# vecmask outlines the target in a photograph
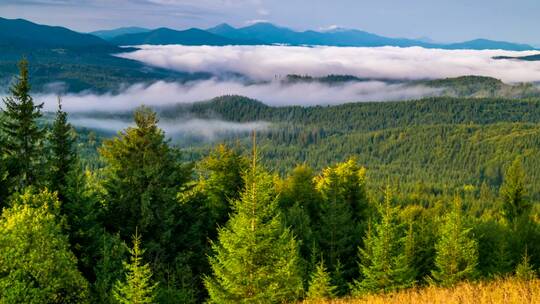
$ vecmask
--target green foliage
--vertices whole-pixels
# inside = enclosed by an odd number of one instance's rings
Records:
[[[19,64],[20,74],[17,80],[10,89],[10,96],[3,99],[5,108],[3,114],[3,118],[0,125],[0,131],[3,135],[3,142],[0,148],[1,154],[7,158],[7,162],[9,174],[11,181],[12,190],[16,191],[20,191],[26,187],[32,185],[43,184],[43,148],[44,130],[38,125],[37,120],[42,117],[41,110],[43,104],[35,104],[30,94],[30,89],[27,60],[23,59]]]
[[[478,259],[478,245],[476,240],[471,237],[470,233],[471,229],[465,227],[463,223],[461,198],[455,197],[453,210],[448,213],[442,226],[440,232],[440,237],[435,247],[436,251],[435,264],[436,268],[432,273],[433,279],[443,285],[448,286],[453,285],[462,280],[473,278],[476,274],[476,270]]]
[[[380,205],[378,209],[380,219],[368,233],[364,240],[364,247],[359,250],[360,262],[361,279],[355,281],[353,292],[358,295],[369,292],[388,291],[412,286],[414,282],[415,274],[411,264],[414,245],[412,238],[412,230],[405,236],[403,236],[402,228],[398,221],[397,214],[398,210],[393,205],[393,199],[390,187],[386,187],[384,203]]]
[[[297,243],[287,228],[283,228],[278,209],[278,204],[271,176],[261,170],[254,165],[251,171],[245,175],[245,188],[240,199],[234,202],[234,213],[225,227],[219,230],[218,241],[213,243],[214,254],[209,258],[213,274],[205,279],[205,285],[207,289],[212,303],[280,303],[297,300],[302,290],[302,281],[298,264],[299,260]]]
[[[77,269],[77,260],[69,248],[68,238],[62,232],[61,219],[58,214],[59,203],[55,195],[46,191],[35,194],[27,192],[15,198],[11,208],[4,209],[0,222],[0,302],[5,303],[85,303],[88,299],[88,283]]]
[[[149,264],[143,264],[142,257],[144,253],[144,249],[141,248],[141,239],[137,232],[133,237],[133,248],[130,249],[131,257],[130,263],[125,264],[126,272],[127,270],[125,281],[116,283],[114,291],[114,297],[119,303],[126,304],[135,304],[154,303],[155,291],[157,283],[153,284],[151,279],[152,275],[152,271]]]
[[[100,239],[100,246],[96,250],[98,254],[96,258],[97,261],[94,269],[95,275],[95,281],[92,287],[92,302],[97,303],[101,303],[116,304],[113,291],[114,286],[119,280],[124,279],[125,273],[124,264],[123,266],[128,249],[124,242],[116,235],[111,235],[107,233],[103,232]]]
[[[214,225],[222,226],[227,222],[229,214],[231,211],[230,201],[238,200],[241,190],[243,189],[244,183],[242,176],[248,166],[246,158],[242,156],[238,149],[232,149],[225,145],[218,145],[209,155],[198,163],[197,168],[200,175],[199,187],[201,187],[207,197],[206,204],[212,214]]]
[[[335,291],[337,287],[332,285],[331,278],[324,265],[324,261],[320,261],[317,265],[315,270],[312,274],[307,295],[308,300],[325,300],[332,299],[336,297]]]

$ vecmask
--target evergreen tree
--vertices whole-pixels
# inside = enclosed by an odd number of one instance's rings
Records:
[[[412,231],[406,236],[402,236],[401,226],[398,222],[397,215],[397,208],[393,207],[393,199],[390,187],[386,187],[384,203],[379,206],[379,213],[380,221],[374,224],[374,227],[368,231],[369,235],[364,239],[364,248],[359,249],[361,280],[356,280],[354,293],[358,295],[368,292],[387,291],[413,286],[415,274],[410,264],[412,262],[410,256],[413,249]]]
[[[34,194],[28,192],[16,197],[12,203],[12,207],[4,209],[0,222],[0,303],[86,303],[88,299],[88,283],[77,269],[77,260],[69,248],[68,238],[62,232],[61,218],[59,214],[59,202],[56,196],[47,191]]]
[[[503,205],[503,214],[508,222],[514,226],[516,222],[522,215],[527,214],[530,209],[530,205],[527,201],[525,187],[525,175],[520,158],[516,158],[506,172],[503,183],[500,189],[500,194]]]
[[[272,177],[258,168],[255,164],[255,157],[252,169],[245,175],[245,187],[240,200],[234,201],[234,213],[225,227],[219,230],[218,241],[213,244],[214,255],[209,258],[213,274],[204,280],[212,303],[281,303],[296,300],[302,291],[302,280],[298,265],[299,261],[297,243],[288,229],[282,227],[282,221],[278,212],[278,202],[275,192]]]
[[[330,275],[327,271],[323,261],[320,261],[312,275],[311,278],[307,295],[308,300],[326,300],[335,298],[336,294],[335,293],[336,287],[332,284]]]
[[[67,113],[62,110],[61,100],[58,96],[58,108],[49,141],[50,142],[51,156],[49,162],[48,170],[50,173],[50,189],[57,192],[61,201],[64,201],[66,194],[66,188],[68,176],[75,167],[76,159],[74,130],[67,120]]]
[[[477,241],[472,238],[470,234],[471,229],[464,227],[462,215],[462,207],[461,198],[455,197],[453,210],[446,215],[444,223],[440,230],[440,236],[436,245],[435,270],[431,272],[433,280],[444,286],[450,286],[462,280],[471,278],[475,276],[478,257],[478,246]]]
[[[157,284],[151,283],[152,272],[149,264],[143,264],[142,260],[142,256],[145,250],[141,248],[141,239],[137,232],[133,237],[133,248],[130,249],[131,257],[130,263],[125,264],[126,272],[127,270],[125,281],[123,282],[118,281],[115,286],[114,293],[114,297],[120,304],[135,304],[154,303],[155,291]]]
[[[0,123],[0,133],[3,133],[3,142],[0,148],[0,154],[4,154],[7,158],[7,166],[12,191],[20,191],[28,186],[39,184],[43,173],[42,162],[43,158],[42,143],[45,134],[43,128],[38,126],[37,120],[42,117],[41,111],[43,104],[35,104],[30,94],[30,85],[28,75],[28,63],[24,58],[19,64],[20,74],[16,82],[10,89],[11,95],[3,99],[4,105],[4,116]]]

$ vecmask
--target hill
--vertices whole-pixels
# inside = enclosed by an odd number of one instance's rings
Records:
[[[143,33],[151,31],[152,30],[144,28],[138,27],[124,27],[115,29],[107,30],[101,30],[88,33],[106,40],[110,40],[116,37],[121,35],[130,34]]]
[[[21,19],[10,19],[0,18],[0,49],[7,50],[11,50],[30,49],[34,50],[39,49],[51,49],[58,48],[89,52],[93,51],[110,52],[120,51],[118,47],[98,37],[88,34],[79,33],[63,27],[40,25]]]

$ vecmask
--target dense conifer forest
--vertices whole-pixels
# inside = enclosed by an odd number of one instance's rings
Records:
[[[0,303],[261,303],[290,303],[344,298],[362,301],[376,294],[398,293],[419,287],[435,288],[460,286],[465,282],[488,282],[508,276],[520,283],[536,279],[540,265],[540,178],[538,171],[540,99],[495,99],[433,98],[404,102],[346,104],[332,107],[273,107],[231,95],[203,103],[166,108],[139,107],[132,113],[133,125],[110,137],[75,131],[60,101],[50,124],[44,117],[41,103],[32,99],[27,62],[22,60],[18,78],[3,101],[0,126]],[[230,121],[269,121],[272,127],[251,136],[231,137],[220,142],[182,147],[169,140],[158,124],[159,120],[183,115],[224,118]]]

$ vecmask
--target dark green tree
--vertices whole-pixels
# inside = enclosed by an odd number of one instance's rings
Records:
[[[51,154],[48,166],[48,171],[50,175],[50,182],[49,186],[51,191],[56,191],[60,200],[64,202],[66,194],[66,188],[69,174],[75,169],[75,165],[77,160],[77,156],[75,148],[75,135],[72,127],[67,120],[67,113],[63,111],[60,97],[58,97],[58,108],[55,120],[53,124],[49,139]]]
[[[45,135],[44,129],[38,125],[37,120],[42,117],[41,111],[43,104],[35,104],[30,94],[30,87],[27,62],[24,58],[19,64],[20,73],[17,80],[10,89],[10,96],[3,99],[4,105],[4,109],[3,118],[0,122],[0,133],[2,133],[3,141],[0,147],[0,154],[5,155],[10,181],[12,191],[20,191],[28,186],[43,183],[43,142]]]
[[[113,291],[115,299],[122,304],[149,304],[154,303],[155,291],[158,283],[152,283],[152,271],[149,264],[143,264],[143,258],[144,250],[141,246],[141,239],[137,232],[133,237],[133,246],[130,250],[131,256],[130,263],[125,263],[126,275],[125,280],[117,282]]]
[[[297,244],[291,233],[287,228],[283,228],[278,209],[278,202],[274,188],[272,177],[258,168],[254,164],[252,169],[245,176],[245,187],[240,200],[234,201],[234,213],[225,227],[219,230],[218,241],[213,243],[214,254],[209,258],[213,274],[204,280],[212,303],[280,303],[292,301],[299,298],[303,288],[301,274],[298,264],[299,260]]]
[[[440,235],[435,247],[436,251],[435,263],[436,269],[432,271],[432,277],[434,281],[444,286],[450,286],[455,284],[462,280],[473,278],[476,274],[476,269],[478,261],[478,246],[477,242],[471,235],[471,228],[466,228],[463,223],[462,208],[462,203],[460,198],[456,197],[454,201],[453,208],[445,217],[445,220],[440,230]]]
[[[198,244],[198,240],[182,240],[181,236],[187,233],[183,225],[185,220],[183,207],[178,201],[177,194],[191,177],[191,169],[181,163],[179,152],[175,149],[170,147],[164,133],[157,125],[158,121],[157,114],[145,106],[136,110],[134,114],[135,126],[122,131],[118,137],[105,141],[99,151],[105,164],[102,184],[104,192],[104,210],[102,218],[103,223],[110,233],[118,233],[123,241],[129,240],[137,228],[143,237],[148,259],[151,263],[156,281],[163,282],[162,286],[170,286],[164,282],[180,282],[184,272],[181,266],[190,261],[178,260],[191,246],[191,242]],[[159,287],[158,293],[162,293]]]

